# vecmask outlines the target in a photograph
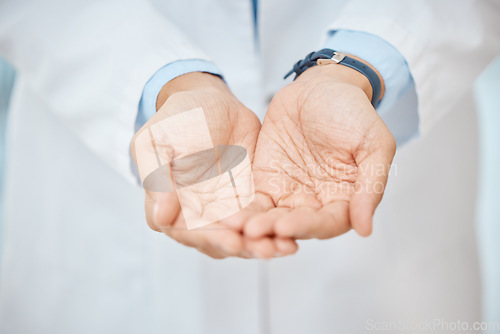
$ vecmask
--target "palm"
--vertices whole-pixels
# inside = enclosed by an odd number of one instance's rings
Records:
[[[197,157],[196,153],[221,145],[235,145],[245,148],[249,158],[242,161],[239,167],[240,173],[233,173],[236,184],[249,183],[250,165],[255,147],[256,138],[260,128],[260,123],[255,115],[241,104],[229,99],[216,98],[209,92],[197,92],[197,94],[183,93],[175,95],[165,103],[165,107],[158,113],[158,117],[169,117],[173,113],[190,110],[201,107],[205,116],[201,126],[195,126],[198,120],[194,119],[187,129],[189,133],[183,135],[180,141],[181,149],[174,147],[172,156],[168,158],[171,162],[173,176],[177,183],[185,183],[194,185],[177,190],[178,194],[184,193],[183,204],[189,206],[189,201],[193,200],[193,206],[198,208],[200,204],[204,207],[200,212],[206,211],[210,205],[221,200],[218,190],[227,186],[224,174],[217,176],[210,183],[203,182],[211,170],[217,169],[217,161],[207,161],[204,156]],[[174,226],[181,227],[186,226],[182,215],[178,215]],[[194,154],[192,159],[175,159],[181,155]],[[221,156],[221,151],[219,150],[219,161],[232,157]],[[203,134],[203,128],[207,128],[209,133]],[[186,207],[183,207],[184,217],[186,214]],[[209,228],[216,228],[212,224]]]
[[[254,171],[258,200],[262,203],[260,208],[268,211],[250,220],[246,230],[255,236],[266,233],[303,238],[315,237],[326,238],[344,233],[351,228],[351,201],[364,176],[360,169],[373,164],[374,160],[392,138],[386,127],[366,99],[358,96],[364,92],[351,86],[329,82],[320,82],[313,87],[296,81],[277,94],[270,105],[259,136],[254,163]],[[379,159],[381,163],[388,163],[383,159]],[[357,105],[352,101],[360,101]]]
[[[179,242],[194,248],[215,258],[222,258],[228,256],[257,257],[270,257],[276,254],[287,255],[295,252],[298,248],[293,240],[281,238],[277,239],[263,238],[248,240],[241,235],[242,221],[226,219],[226,223],[217,222],[201,228],[190,231],[186,231],[186,223],[184,218],[185,210],[181,210],[179,199],[175,192],[154,192],[146,190],[146,199],[145,204],[147,221],[152,229],[163,232]],[[237,145],[247,149],[249,161],[253,161],[253,154],[260,127],[260,123],[255,114],[246,108],[231,95],[215,93],[210,90],[200,90],[195,92],[184,92],[173,95],[167,100],[162,108],[138,133],[135,138],[148,128],[179,112],[186,111],[201,107],[210,133],[211,141],[210,145]],[[206,149],[205,145],[199,146],[200,142],[197,138],[195,130],[190,126],[182,137],[182,147],[189,152],[177,149],[167,143],[163,159],[167,161],[171,161],[180,155]],[[217,189],[208,189],[204,188],[202,198],[193,193],[194,202],[207,201],[217,202],[220,198],[212,195],[217,193]],[[139,156],[142,148],[137,146],[137,140],[133,139],[132,152],[137,164],[142,165]],[[179,175],[184,174],[181,166],[173,162],[171,170]],[[190,170],[197,164],[187,163],[185,172],[193,174]],[[243,174],[233,173],[237,185]],[[250,170],[249,163],[246,167]]]
[[[246,148],[251,162],[260,125],[260,123],[255,115],[230,95],[222,95],[210,90],[199,90],[195,92],[182,92],[171,96],[155,116],[150,119],[134,138],[132,148],[132,154],[141,172],[141,165],[149,164],[144,157],[151,159],[151,154],[148,156],[141,152],[147,152],[146,145],[150,145],[150,141],[146,140],[142,146],[140,139],[141,133],[148,132],[155,126],[160,134],[165,133],[165,137],[155,137],[155,144],[159,157],[162,162],[174,161],[171,166],[173,175],[189,174],[192,182],[196,183],[192,170],[195,165],[184,166],[175,163],[176,158],[197,152],[218,145],[236,145]],[[159,192],[146,189],[146,214],[148,223],[152,229],[163,232],[180,242],[216,257],[223,257],[229,254],[237,255],[243,246],[240,233],[236,230],[223,227],[219,222],[201,229],[192,231],[186,231],[186,223],[181,210],[179,199],[175,191]],[[184,134],[176,145],[168,141],[168,129],[163,130],[161,125],[168,124],[169,118],[177,114],[202,107],[204,117],[210,133],[207,139],[212,142],[207,143],[206,136],[202,136],[193,124],[181,130]],[[194,194],[190,197],[195,201],[211,201],[210,194],[215,193],[216,189],[206,190],[201,197]],[[227,251],[221,251],[223,245]],[[187,168],[184,174],[182,168]]]

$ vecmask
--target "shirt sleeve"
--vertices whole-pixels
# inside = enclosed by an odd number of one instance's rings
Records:
[[[147,0],[90,0],[76,3],[72,1],[56,0],[39,1],[35,0],[18,1],[14,0],[2,0],[0,4],[0,53],[15,67],[19,79],[29,83],[30,89],[43,98],[43,103],[61,122],[61,126],[65,127],[91,151],[108,165],[128,180],[135,183],[135,178],[130,169],[130,142],[135,132],[135,125],[138,114],[138,106],[146,83],[161,67],[179,60],[194,59],[211,61],[207,55],[189,40],[182,30],[164,16]]]
[[[436,123],[441,121],[447,113],[461,110],[457,106],[464,101],[460,98],[472,93],[472,84],[477,76],[498,53],[500,49],[500,25],[498,0],[464,0],[459,2],[452,0],[422,0],[418,1],[408,0],[383,0],[377,1],[349,0],[340,11],[338,17],[327,30],[349,30],[369,33],[377,36],[391,45],[404,56],[415,84],[416,98],[418,102],[419,132],[422,136],[429,132]],[[404,104],[398,102],[399,108],[407,108]]]
[[[201,59],[186,59],[172,62],[159,69],[149,80],[145,85],[138,108],[138,112],[135,125],[136,131],[138,131],[156,112],[156,105],[157,97],[162,87],[171,80],[181,75],[193,72],[204,72],[213,74],[222,77],[222,73],[218,67],[211,62]]]
[[[394,136],[399,147],[418,134],[419,121],[417,105],[417,100],[408,98],[416,94],[415,89],[415,85],[407,63],[405,59],[398,50],[381,38],[375,35],[360,31],[346,30],[333,30],[328,33],[328,38],[325,43],[325,47],[329,48],[356,56],[368,62],[378,70],[384,80],[385,88],[385,93],[377,108],[377,111],[383,119]],[[405,99],[406,108],[398,108],[398,105]]]

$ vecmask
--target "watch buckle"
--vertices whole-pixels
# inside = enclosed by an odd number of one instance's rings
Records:
[[[337,52],[336,50],[331,58],[327,59],[318,59],[317,62],[318,65],[324,65],[334,63],[340,63],[346,56],[346,54],[341,52]]]

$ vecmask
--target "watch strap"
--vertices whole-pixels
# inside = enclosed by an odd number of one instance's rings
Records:
[[[334,50],[325,48],[318,51],[312,52],[310,53],[303,59],[294,64],[293,68],[285,75],[285,79],[293,73],[296,73],[294,80],[308,68],[318,65],[318,60],[325,59],[331,60],[336,63],[349,67],[363,74],[370,82],[372,89],[372,98],[371,102],[374,108],[376,108],[380,100],[381,88],[381,82],[376,72],[367,65],[362,62]]]

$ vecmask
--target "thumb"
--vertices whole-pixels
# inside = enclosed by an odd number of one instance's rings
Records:
[[[352,227],[360,236],[369,236],[372,231],[372,220],[376,209],[382,199],[388,179],[389,172],[395,152],[395,145],[394,140],[391,135],[392,140],[392,144],[388,145],[384,148],[370,154],[360,162],[356,161],[358,165],[358,177],[356,181],[354,194],[352,195],[349,206],[349,214]]]
[[[152,192],[146,190],[145,207],[146,219],[150,228],[156,231],[161,232],[166,229],[172,227],[176,221],[181,210],[179,201],[175,192]]]

